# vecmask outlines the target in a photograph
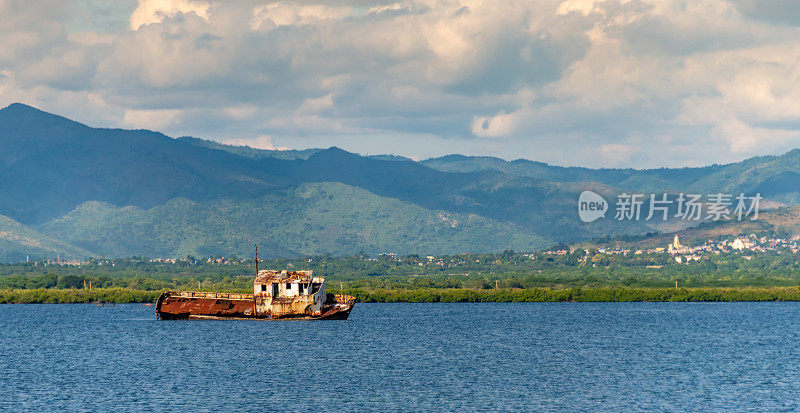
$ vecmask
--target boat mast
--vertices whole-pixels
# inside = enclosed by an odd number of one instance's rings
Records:
[[[255,260],[256,278],[258,275],[258,265],[257,248],[257,244],[254,244],[255,250]]]

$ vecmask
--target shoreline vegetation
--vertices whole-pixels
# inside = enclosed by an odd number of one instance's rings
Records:
[[[345,290],[344,293],[355,296],[360,302],[484,302],[736,302],[759,301],[800,301],[800,287],[746,287],[742,288],[720,287],[677,288],[619,287],[582,287],[561,289],[553,288],[504,289],[483,290],[477,289],[431,289],[409,290]]]
[[[74,289],[58,289],[39,288],[35,289],[10,289],[0,290],[0,304],[58,304],[81,303],[153,303],[163,291],[151,291],[120,288]]]
[[[501,253],[465,254],[454,256],[431,256],[383,254],[373,258],[363,255],[340,257],[321,256],[286,259],[263,259],[259,268],[309,270],[326,277],[329,292],[340,292],[354,296],[361,302],[668,302],[761,301],[800,301],[800,255],[788,252],[730,253],[679,263],[668,254],[601,254],[582,250],[561,254],[547,252],[519,253],[509,250]],[[164,290],[177,290],[252,293],[255,261],[219,257],[166,260],[133,257],[113,259],[98,259],[73,264],[47,261],[39,261],[0,265],[0,303],[153,303]]]
[[[508,302],[739,302],[800,301],[800,286],[790,287],[702,287],[676,288],[620,287],[574,288],[476,289],[462,288],[440,289],[330,289],[330,292],[339,292],[355,296],[359,302],[380,303],[425,303]],[[40,289],[10,289],[0,290],[0,304],[47,304],[70,303],[154,303],[162,291],[118,288],[76,289]]]

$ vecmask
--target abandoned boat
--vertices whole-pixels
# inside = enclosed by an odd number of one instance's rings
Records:
[[[250,294],[179,291],[166,291],[156,300],[155,313],[159,319],[259,319],[347,319],[355,303],[355,298],[347,295],[326,293],[324,277],[314,277],[312,271],[287,271],[263,270],[258,272],[254,282],[254,293]]]

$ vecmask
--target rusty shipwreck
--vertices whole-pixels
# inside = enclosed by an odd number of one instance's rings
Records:
[[[355,298],[347,295],[326,293],[324,277],[314,277],[312,271],[287,271],[261,270],[254,281],[254,294],[221,293],[185,291],[166,291],[157,300],[155,307],[156,316],[160,319],[249,319],[347,319],[355,303]]]

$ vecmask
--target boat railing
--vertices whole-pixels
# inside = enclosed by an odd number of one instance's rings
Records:
[[[169,294],[186,298],[198,298],[219,299],[242,300],[253,300],[253,294],[234,293],[214,292],[206,292],[184,291],[174,291]]]

